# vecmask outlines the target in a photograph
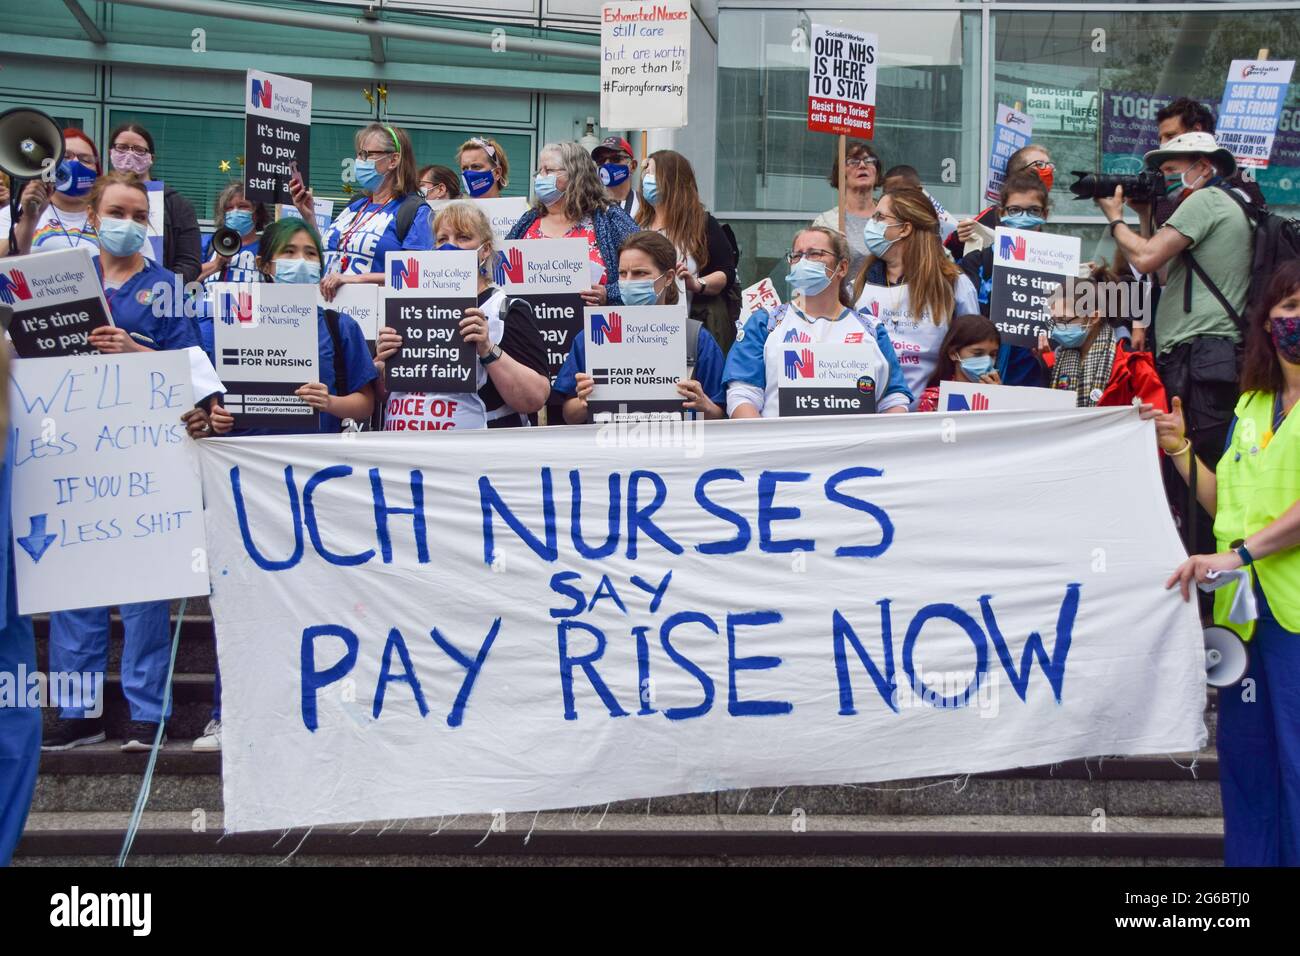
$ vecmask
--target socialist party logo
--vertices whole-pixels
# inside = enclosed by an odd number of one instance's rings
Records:
[[[493,269],[494,282],[501,288],[508,282],[518,284],[523,282],[523,261],[521,251],[517,248],[496,252]]]
[[[592,326],[591,333],[593,343],[598,345],[607,343],[614,344],[623,343],[623,327],[621,315],[611,312],[607,317],[602,314],[596,314],[592,316]]]
[[[809,378],[813,377],[814,371],[814,363],[812,351],[806,348],[799,351],[791,350],[785,350],[784,355],[785,378],[793,379],[798,377]]]
[[[1026,255],[1026,243],[1023,236],[1016,236],[1002,235],[999,249],[999,257],[1003,259],[1011,259],[1023,261]]]
[[[253,313],[252,296],[250,292],[241,292],[237,293],[221,293],[219,303],[219,313],[223,324],[232,325],[236,323],[244,324],[252,322]]]
[[[251,85],[251,105],[254,107],[260,107],[266,109],[270,109],[272,105],[272,86],[270,82],[265,80],[253,79]]]
[[[783,341],[787,343],[794,342],[806,343],[811,341],[811,337],[797,329],[792,328],[787,331]]]
[[[32,294],[24,273],[18,269],[12,269],[8,273],[0,272],[0,301],[11,306],[17,300],[27,300],[31,299]]]
[[[419,270],[417,261],[414,257],[410,257],[405,260],[394,259],[391,264],[391,286],[395,289],[404,289],[418,288],[419,282]]]

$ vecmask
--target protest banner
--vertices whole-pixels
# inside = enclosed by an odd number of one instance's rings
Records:
[[[690,61],[691,6],[689,0],[657,0],[652,4],[637,0],[616,0],[601,7],[601,74],[600,125],[607,129],[656,129],[679,128],[687,125],[687,90]]]
[[[236,427],[264,428],[275,430],[316,430],[319,413],[294,393],[302,385],[320,381],[316,287],[298,284],[248,283],[212,283],[214,351],[217,358],[217,370],[227,387],[223,405],[235,418]]]
[[[1294,61],[1257,60],[1233,60],[1229,69],[1216,127],[1216,139],[1219,145],[1231,151],[1240,166],[1264,168],[1268,165],[1294,66]]]
[[[310,182],[310,138],[312,87],[309,82],[255,70],[247,70],[245,87],[245,197],[251,202],[294,204],[288,186],[296,171],[305,183]]]
[[[24,615],[77,608],[133,603],[208,594],[209,588],[197,457],[180,416],[193,407],[189,356],[182,350],[114,355],[88,355],[15,361],[11,366],[11,403],[14,434],[13,493],[11,511],[19,610]]]
[[[682,303],[674,306],[606,306],[585,308],[586,364],[595,384],[587,405],[593,421],[619,421],[649,418],[681,418],[683,397],[676,391],[676,382],[687,378],[686,306]]]
[[[476,307],[478,265],[475,252],[468,250],[404,253],[390,258],[386,293],[383,298],[384,324],[394,329],[402,339],[402,347],[385,364],[385,380],[388,391],[419,392],[471,392],[476,390],[477,357],[474,345],[463,340],[458,329],[466,310]]]
[[[88,341],[89,333],[95,328],[113,324],[98,276],[87,248],[79,247],[6,258],[0,266],[0,303],[12,307],[13,315],[8,331],[18,355],[25,359],[98,353]]]
[[[1050,320],[1047,304],[1048,297],[1067,281],[1077,278],[1081,252],[1081,239],[1075,237],[999,227],[995,230],[995,249],[989,317],[999,329],[1003,344],[1020,345],[1032,348],[1037,346],[1039,333],[1047,330]]]
[[[779,407],[781,417],[875,413],[877,404],[878,350],[865,348],[862,344],[793,342],[783,347],[782,373],[779,385]],[[888,382],[880,382],[878,387],[883,388]]]
[[[740,314],[737,323],[738,330],[743,327],[745,323],[753,312],[761,308],[770,314],[783,303],[780,296],[770,278],[767,277],[741,291],[742,302]]]
[[[814,23],[810,25],[811,54],[809,68],[807,126],[809,130],[867,139],[873,138],[876,84],[877,38],[874,34]]]
[[[336,310],[353,318],[361,329],[373,358],[376,348],[376,340],[382,315],[382,302],[385,292],[381,287],[368,283],[351,283],[337,286],[333,301],[326,301],[323,295],[318,294],[317,303],[319,308]]]
[[[1077,407],[1077,396],[1073,390],[1016,386],[994,385],[967,382],[943,381],[940,385],[938,406],[936,410],[941,412],[964,411],[1057,411]]]
[[[545,344],[550,376],[552,382],[568,354],[575,335],[580,334],[583,326],[584,306],[580,293],[591,287],[589,246],[583,239],[536,239],[505,241],[497,250],[493,264],[494,282],[510,296],[524,299],[532,305],[538,329]]]
[[[200,442],[222,688],[225,827],[241,831],[464,813],[541,810],[727,788],[857,783],[1005,770],[1094,756],[1193,752],[1205,743],[1205,659],[1197,611],[1163,584],[1185,556],[1164,503],[1153,426],[1130,408],[958,416],[892,415],[498,430],[486,456],[481,434],[451,432],[430,443],[380,433],[358,443],[320,435]],[[950,500],[1001,531],[994,563],[986,536],[953,534]]]
[[[1000,197],[1000,189],[1006,174],[1008,160],[1016,151],[1029,144],[1033,129],[1033,119],[1025,113],[1005,104],[998,104],[987,174],[988,184],[985,195],[986,199],[997,202]]]

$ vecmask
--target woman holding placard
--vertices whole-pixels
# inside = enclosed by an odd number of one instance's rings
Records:
[[[798,232],[786,258],[792,268],[787,278],[793,300],[770,312],[761,308],[750,315],[727,358],[723,376],[727,386],[727,409],[731,418],[780,417],[779,389],[785,350],[820,344],[848,344],[863,349],[864,377],[869,377],[876,396],[876,412],[905,413],[913,397],[907,386],[887,330],[871,315],[854,309],[844,286],[851,254],[847,239],[839,231],[814,225]]]
[[[459,326],[460,335],[477,349],[477,391],[462,393],[391,392],[385,400],[385,431],[424,431],[528,426],[529,416],[543,407],[550,391],[545,347],[535,322],[531,305],[522,299],[511,298],[491,283],[492,265],[495,249],[490,224],[480,208],[469,200],[457,200],[440,209],[433,228],[439,250],[469,250],[477,253],[477,307],[466,310]],[[401,335],[385,325],[378,330],[376,364],[379,368],[403,346]]]
[[[622,304],[616,277],[619,250],[627,237],[638,231],[637,225],[608,195],[598,177],[597,169],[589,154],[577,143],[549,143],[541,150],[534,185],[535,202],[511,229],[507,238],[582,238],[588,243],[593,286],[580,294],[587,305]]]
[[[619,281],[625,306],[674,305],[680,300],[676,281],[678,261],[677,249],[669,239],[657,232],[643,231],[630,236],[623,244],[619,259]],[[701,321],[688,320],[688,336],[694,328],[695,348],[688,350],[687,377],[677,383],[677,391],[683,397],[682,411],[708,420],[725,418],[725,391],[722,378],[724,356],[716,341]],[[589,420],[588,400],[594,388],[594,378],[586,371],[585,334],[575,336],[569,353],[556,376],[553,390],[564,397],[563,416],[566,424],[583,424]]]
[[[909,391],[919,397],[935,371],[941,345],[954,315],[979,313],[977,294],[970,281],[947,255],[940,242],[938,217],[932,204],[920,187],[906,187],[884,193],[864,233],[869,253],[853,287],[857,307],[884,323],[894,344]]]
[[[326,255],[322,266],[321,293],[330,302],[341,285],[352,283],[383,285],[388,256],[403,250],[428,250],[432,248],[431,209],[420,195],[413,146],[404,129],[386,124],[372,123],[357,132],[353,172],[363,195],[348,205],[323,233],[323,245]],[[290,194],[304,221],[315,222],[314,203],[311,192],[296,173],[289,183]]]
[[[918,401],[917,412],[937,411],[942,382],[948,381],[977,384],[996,385],[1003,384],[996,368],[996,359],[1000,346],[1000,334],[996,326],[986,317],[978,314],[955,316],[939,351],[939,360],[929,384]]]

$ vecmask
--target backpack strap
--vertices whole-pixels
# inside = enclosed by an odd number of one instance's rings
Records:
[[[1180,254],[1186,267],[1199,278],[1238,327],[1244,337],[1247,331],[1246,324],[1243,316],[1231,305],[1218,287],[1203,269],[1189,250],[1185,250]],[[1185,279],[1184,286],[1183,307],[1184,313],[1190,313],[1192,298],[1192,277],[1190,273]]]
[[[395,220],[395,234],[399,243],[404,243],[421,206],[427,205],[425,199],[416,192],[403,198],[396,211]]]
[[[325,322],[333,345],[333,355],[335,390],[339,397],[350,393],[347,383],[347,374],[346,363],[343,351],[343,343],[340,324],[340,315],[337,310],[327,309],[324,313]]]
[[[688,318],[686,323],[687,349],[687,364],[688,376],[692,373],[696,366],[698,355],[698,340],[700,332],[704,326],[703,322]]]

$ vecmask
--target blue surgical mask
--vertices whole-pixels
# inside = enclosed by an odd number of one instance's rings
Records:
[[[787,275],[786,280],[793,294],[816,295],[823,291],[830,285],[831,279],[824,264],[803,257],[799,262],[795,264]]]
[[[609,188],[619,187],[628,179],[630,172],[628,167],[620,164],[607,163],[599,165],[599,177],[603,185]]]
[[[252,211],[241,209],[234,209],[225,213],[223,221],[226,227],[236,231],[242,236],[247,234],[253,230],[254,224]]]
[[[436,247],[435,251],[461,251],[461,247],[449,242],[446,242]]]
[[[534,178],[534,190],[537,197],[544,205],[552,205],[564,194],[557,188],[557,178],[555,174],[539,175]]]
[[[1051,330],[1050,337],[1060,348],[1076,348],[1082,345],[1087,335],[1088,330],[1086,326],[1078,324],[1054,325]]]
[[[133,255],[142,248],[147,236],[146,228],[143,224],[128,220],[116,218],[102,218],[98,229],[99,243],[102,248],[114,256],[125,257]]]
[[[960,359],[960,363],[962,370],[969,379],[976,381],[993,370],[995,364],[992,356],[985,355]]]
[[[471,197],[478,198],[489,192],[496,182],[494,173],[490,170],[486,171],[468,169],[462,171],[462,180],[466,191]]]
[[[377,171],[375,162],[370,160],[354,160],[353,172],[360,187],[367,192],[373,192],[381,185],[385,176]]]
[[[90,191],[98,174],[94,168],[86,165],[77,160],[65,160],[58,165],[56,190],[70,197],[80,197]]]
[[[864,241],[869,253],[878,258],[883,257],[896,240],[891,240],[885,237],[885,232],[888,227],[884,224],[873,219],[868,221],[864,231]]]
[[[1047,220],[1043,217],[1027,213],[1020,213],[1012,215],[1003,216],[998,223],[1009,228],[1033,230],[1037,229],[1044,225]]]
[[[646,202],[652,205],[656,204],[658,199],[657,184],[656,177],[652,174],[647,174],[642,176],[642,193]]]
[[[620,281],[619,286],[624,305],[633,306],[649,306],[658,304],[659,295],[656,289],[657,280],[629,280]]]
[[[282,258],[274,261],[275,271],[274,278],[277,283],[298,284],[317,284],[320,280],[321,271],[319,262],[301,258]]]

